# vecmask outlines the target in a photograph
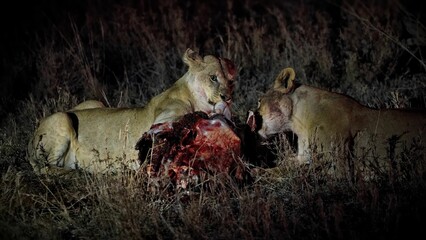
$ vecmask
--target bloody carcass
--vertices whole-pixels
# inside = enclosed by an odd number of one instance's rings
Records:
[[[210,175],[220,173],[230,174],[237,179],[243,179],[244,165],[241,160],[241,141],[239,136],[235,133],[233,123],[220,114],[210,117],[201,111],[184,115],[179,121],[157,124],[153,125],[150,130],[142,135],[135,148],[139,151],[139,160],[146,165],[146,169],[150,178],[158,179],[168,177],[175,186],[179,188],[187,189],[189,185],[195,185],[200,183],[205,180]]]

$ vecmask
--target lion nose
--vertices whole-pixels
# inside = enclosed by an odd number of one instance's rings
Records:
[[[222,94],[220,96],[223,101],[228,102],[231,100],[231,96]]]

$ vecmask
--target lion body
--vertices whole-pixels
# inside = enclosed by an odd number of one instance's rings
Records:
[[[229,60],[217,58],[209,55],[203,59],[188,49],[183,58],[189,66],[188,72],[167,90],[156,96],[145,107],[131,108],[106,108],[93,101],[75,108],[67,112],[59,112],[47,117],[41,121],[30,142],[28,148],[30,162],[37,173],[42,173],[50,168],[77,169],[81,168],[90,172],[97,172],[114,171],[125,168],[134,170],[139,168],[138,153],[135,149],[135,145],[144,132],[148,131],[153,124],[175,121],[187,113],[198,111],[202,111],[208,114],[217,113],[223,111],[228,111],[232,90],[232,82],[235,73],[233,64]],[[214,107],[220,105],[220,109]]]
[[[87,100],[77,105],[69,111],[81,110],[85,109],[102,108],[106,106],[101,102],[96,100]]]
[[[292,69],[284,69],[275,81],[275,85],[259,101],[258,113],[262,119],[262,123],[258,132],[263,138],[267,138],[277,133],[290,131],[297,135],[297,160],[301,163],[311,162],[314,145],[319,153],[330,153],[339,148],[351,156],[359,156],[394,160],[397,155],[401,154],[405,147],[415,144],[424,145],[426,140],[426,112],[400,109],[373,109],[362,105],[355,100],[348,96],[305,85],[296,86],[293,82],[294,78],[294,73]]]

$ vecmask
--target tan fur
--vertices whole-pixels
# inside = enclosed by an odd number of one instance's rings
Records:
[[[230,114],[229,106],[233,90],[233,80],[235,76],[235,67],[230,60],[219,58],[209,55],[203,58],[189,48],[183,56],[183,60],[189,67],[188,72],[164,92],[156,96],[143,108],[106,108],[98,101],[90,101],[79,105],[67,112],[58,112],[42,120],[35,132],[28,146],[28,153],[31,164],[37,173],[45,172],[46,168],[55,167],[70,169],[81,168],[91,172],[104,172],[110,170],[114,171],[122,167],[137,169],[139,165],[138,160],[138,153],[135,149],[135,145],[138,140],[153,124],[174,121],[185,114],[196,111],[202,111],[210,114],[219,113]]]
[[[69,111],[81,110],[85,109],[100,108],[105,107],[105,106],[102,102],[94,100],[87,100],[79,104]]]
[[[390,159],[401,153],[403,147],[415,142],[424,146],[426,139],[426,112],[397,109],[373,109],[362,105],[350,97],[340,94],[305,85],[298,85],[294,82],[295,76],[293,68],[286,68],[279,74],[274,83],[274,87],[267,92],[260,100],[257,112],[262,118],[262,123],[258,134],[264,138],[268,138],[275,134],[290,131],[298,135],[298,143],[297,160],[301,163],[310,162],[312,153],[311,145],[315,144],[322,153],[332,152],[335,146],[341,146],[344,151],[352,150],[351,154],[357,154],[361,155],[364,150],[375,148],[374,154],[378,155],[381,159]],[[396,145],[392,145],[390,139],[397,140]]]

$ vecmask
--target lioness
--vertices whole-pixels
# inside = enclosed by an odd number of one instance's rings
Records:
[[[424,144],[426,140],[426,112],[404,110],[400,109],[373,109],[362,105],[348,96],[323,90],[310,86],[295,83],[295,71],[291,68],[284,68],[276,78],[272,88],[261,97],[257,111],[249,116],[248,122],[253,129],[257,126],[258,133],[262,138],[266,139],[275,134],[290,131],[297,135],[297,160],[301,163],[311,162],[312,146],[316,145],[318,152],[325,153],[335,151],[337,146],[350,155],[357,154],[370,149],[377,148],[369,154],[392,160],[401,153],[404,147],[413,144]]]
[[[172,85],[169,89],[154,97],[145,107],[137,108],[104,108],[100,102],[92,101],[86,102],[67,112],[59,112],[45,118],[40,123],[29,143],[28,150],[29,159],[34,169],[38,173],[46,172],[46,167],[57,167],[67,169],[76,169],[80,168],[92,172],[104,172],[108,170],[116,170],[122,166],[132,169],[139,168],[138,155],[135,146],[138,140],[153,124],[174,121],[187,113],[202,111],[208,114],[223,113],[229,118],[230,111],[229,106],[233,91],[234,80],[236,73],[235,65],[230,60],[209,55],[203,58],[189,48],[183,55],[183,60],[189,67],[187,73]]]

